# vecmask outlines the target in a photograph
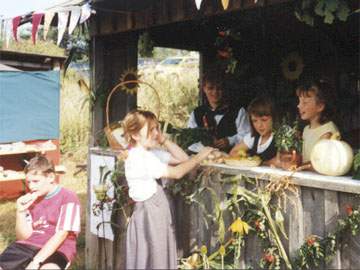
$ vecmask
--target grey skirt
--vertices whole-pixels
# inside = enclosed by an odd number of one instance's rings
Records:
[[[177,269],[177,256],[176,239],[173,218],[171,211],[171,204],[162,187],[158,185],[156,193],[148,200],[141,202],[136,202],[134,210],[127,228],[126,255],[126,269]]]

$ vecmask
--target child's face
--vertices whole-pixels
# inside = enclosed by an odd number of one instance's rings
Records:
[[[147,122],[142,128],[137,135],[133,136],[137,143],[138,144],[146,148],[152,148],[156,146],[157,144],[159,134],[159,130],[158,126],[156,122],[151,122],[148,124]]]
[[[39,196],[43,196],[47,194],[52,190],[55,179],[55,175],[52,173],[47,174],[36,172],[38,171],[29,171],[26,175],[26,179],[27,185],[31,192],[37,192]]]
[[[203,85],[203,90],[205,94],[210,105],[216,104],[217,105],[220,103],[223,95],[223,93],[222,89],[211,83],[205,82],[204,87]]]
[[[272,117],[270,116],[258,116],[251,114],[251,120],[253,125],[255,129],[260,135],[261,136],[266,136],[272,133]]]
[[[323,110],[324,110],[324,104],[318,102],[316,98],[315,93],[309,91],[308,95],[304,95],[304,94],[299,96],[299,102],[297,108],[298,106],[299,113],[302,120],[311,121],[318,118]]]

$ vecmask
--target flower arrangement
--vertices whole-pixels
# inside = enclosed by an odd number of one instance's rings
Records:
[[[293,126],[289,125],[287,119],[283,117],[282,123],[279,128],[278,127],[275,131],[274,137],[275,141],[275,145],[278,151],[283,152],[290,152],[294,150],[298,153],[301,153],[302,145],[302,141],[300,136],[299,125],[298,120],[294,121]]]
[[[96,197],[98,201],[102,201],[106,199],[107,199],[107,191],[109,190],[109,186],[106,182],[106,181],[108,177],[111,173],[113,171],[109,170],[106,166],[99,166],[100,175],[99,180],[99,184],[93,186],[93,189],[95,193]]]
[[[234,55],[233,48],[232,50],[233,43],[239,41],[240,38],[238,33],[228,29],[228,30],[219,31],[215,41],[215,47],[217,51],[217,55],[220,60],[224,62],[225,62],[226,66],[227,66],[225,72],[233,74],[234,73],[238,63],[238,61]]]
[[[111,210],[111,207],[113,199],[109,197],[107,193],[110,187],[108,182],[107,181],[108,178],[112,172],[113,171],[109,170],[106,166],[99,166],[100,175],[98,184],[93,186],[93,188],[97,201],[92,206],[92,210],[95,216],[98,216],[105,209],[106,205],[108,209]]]

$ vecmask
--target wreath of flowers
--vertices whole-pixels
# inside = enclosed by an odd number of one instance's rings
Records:
[[[235,41],[240,39],[239,38],[238,33],[234,33],[234,31],[230,30],[222,30],[224,31],[219,31],[214,44],[217,51],[217,56],[220,61],[224,61],[225,62],[227,67],[226,68],[225,72],[233,74],[234,73],[238,63],[238,60],[234,57],[233,50],[230,45]]]

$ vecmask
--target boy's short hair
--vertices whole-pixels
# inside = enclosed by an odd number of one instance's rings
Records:
[[[204,73],[202,80],[202,84],[205,85],[206,83],[211,84],[217,87],[218,89],[223,90],[224,80],[224,75],[222,71],[223,70],[217,69],[219,70],[211,69]]]
[[[36,171],[44,174],[55,173],[55,169],[54,164],[50,161],[44,156],[40,155],[38,155],[31,159],[30,160],[28,164],[25,167],[24,171],[27,173],[31,171]]]

